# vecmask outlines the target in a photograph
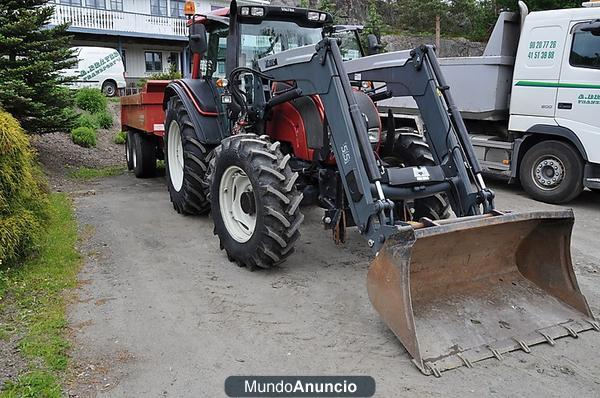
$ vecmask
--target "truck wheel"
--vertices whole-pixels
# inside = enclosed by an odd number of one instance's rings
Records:
[[[134,147],[133,150],[133,166],[134,173],[137,178],[147,178],[154,177],[156,173],[156,145],[153,138],[141,133],[137,132],[133,134]]]
[[[519,175],[521,183],[525,191],[536,200],[556,204],[568,202],[578,196],[583,191],[583,172],[584,164],[577,150],[565,142],[552,140],[541,142],[530,148],[524,155],[520,166]]]
[[[210,152],[210,148],[198,141],[188,113],[179,97],[174,96],[168,101],[165,124],[167,129],[164,139],[164,152],[167,184],[171,201],[175,210],[181,214],[207,214],[210,210],[210,202],[207,197],[208,184],[205,175],[208,167],[207,158]]]
[[[262,137],[251,134],[243,134],[227,138],[215,150],[209,168],[210,194],[214,224],[214,233],[219,236],[221,249],[225,250],[230,260],[252,269],[256,267],[267,268],[282,262],[294,251],[294,245],[300,235],[299,227],[304,218],[299,209],[302,196],[294,186],[299,174],[292,172],[289,165],[290,155],[284,156],[279,149],[279,142],[271,143]]]
[[[396,135],[393,147],[393,153],[383,159],[392,166],[434,166],[435,162],[428,145],[423,138],[413,128],[401,128],[395,131]],[[415,200],[413,218],[417,220],[424,217],[434,220],[445,219],[450,217],[450,205],[445,194],[440,193],[428,197]]]
[[[102,92],[108,97],[113,97],[116,95],[117,91],[117,86],[115,82],[111,81],[105,81],[102,86]]]
[[[135,145],[134,142],[134,132],[129,130],[126,135],[125,150],[125,154],[126,158],[127,168],[129,171],[134,170],[134,150],[133,150]]]

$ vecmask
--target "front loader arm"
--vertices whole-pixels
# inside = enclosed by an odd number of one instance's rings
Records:
[[[360,80],[386,83],[387,97],[411,96],[415,100],[426,128],[425,134],[436,164],[440,165],[448,181],[452,181],[453,188],[448,193],[454,209],[458,216],[480,214],[480,205],[483,205],[483,212],[487,213],[493,210],[493,194],[485,185],[481,176],[481,169],[476,157],[461,115],[455,105],[438,63],[435,52],[431,46],[422,46],[414,50],[385,53],[344,62],[344,67],[351,80]]]
[[[342,66],[343,62],[336,39],[326,38],[315,46],[306,46],[273,55],[259,60],[261,72],[269,75],[272,80],[283,81],[294,81],[301,96],[319,95],[323,103],[331,132],[331,144],[337,163],[352,214],[361,234],[365,235],[370,246],[376,251],[382,246],[388,236],[397,231],[392,214],[393,203],[386,199],[381,188],[381,174],[368,140],[367,129],[352,91],[349,79]],[[375,186],[375,197],[372,192],[372,186]]]

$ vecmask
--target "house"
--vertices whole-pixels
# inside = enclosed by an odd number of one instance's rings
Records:
[[[182,71],[182,66],[188,64],[185,49],[187,45],[187,35],[186,18],[183,12],[185,0],[53,0],[55,11],[49,25],[70,23],[69,32],[74,35],[74,46],[91,46],[116,48],[121,54],[125,65],[127,85],[135,85],[138,80],[158,72],[165,72],[173,68],[178,71]],[[203,14],[219,8],[229,7],[229,0],[196,0],[196,12]],[[244,2],[265,4],[264,0],[250,0]]]

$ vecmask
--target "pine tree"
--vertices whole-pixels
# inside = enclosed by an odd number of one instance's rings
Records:
[[[69,130],[74,120],[73,112],[69,112],[72,101],[72,96],[68,89],[61,85],[69,80],[58,72],[75,64],[71,49],[71,37],[66,34],[67,26],[63,25],[49,28],[47,26],[54,11],[53,7],[48,5],[48,0],[0,0],[0,107],[14,115],[21,123],[24,129],[30,133],[39,133]]]

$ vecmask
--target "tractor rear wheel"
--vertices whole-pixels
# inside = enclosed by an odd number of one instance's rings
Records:
[[[171,201],[175,210],[179,213],[186,214],[207,214],[210,210],[210,203],[207,197],[207,191],[208,185],[205,177],[208,165],[207,158],[210,152],[211,147],[199,142],[189,115],[183,104],[178,96],[173,96],[168,100],[165,124],[166,130],[164,138],[164,153],[167,184]]]
[[[408,167],[413,166],[434,166],[435,164],[430,148],[421,135],[411,128],[401,128],[396,130],[392,154],[383,158],[387,163],[393,166],[398,166],[403,165]],[[445,219],[450,217],[450,205],[445,194],[439,193],[431,196],[414,200],[414,208],[413,219],[417,220],[424,217],[434,220]]]
[[[210,162],[208,178],[210,183],[210,195],[214,225],[214,233],[219,237],[221,249],[225,250],[230,260],[252,269],[256,267],[268,268],[284,261],[294,250],[294,245],[300,235],[299,227],[303,220],[299,207],[302,197],[295,187],[298,174],[292,171],[289,165],[290,155],[283,155],[279,148],[279,142],[271,143],[264,137],[259,137],[253,134],[243,134],[226,138],[215,150]]]

